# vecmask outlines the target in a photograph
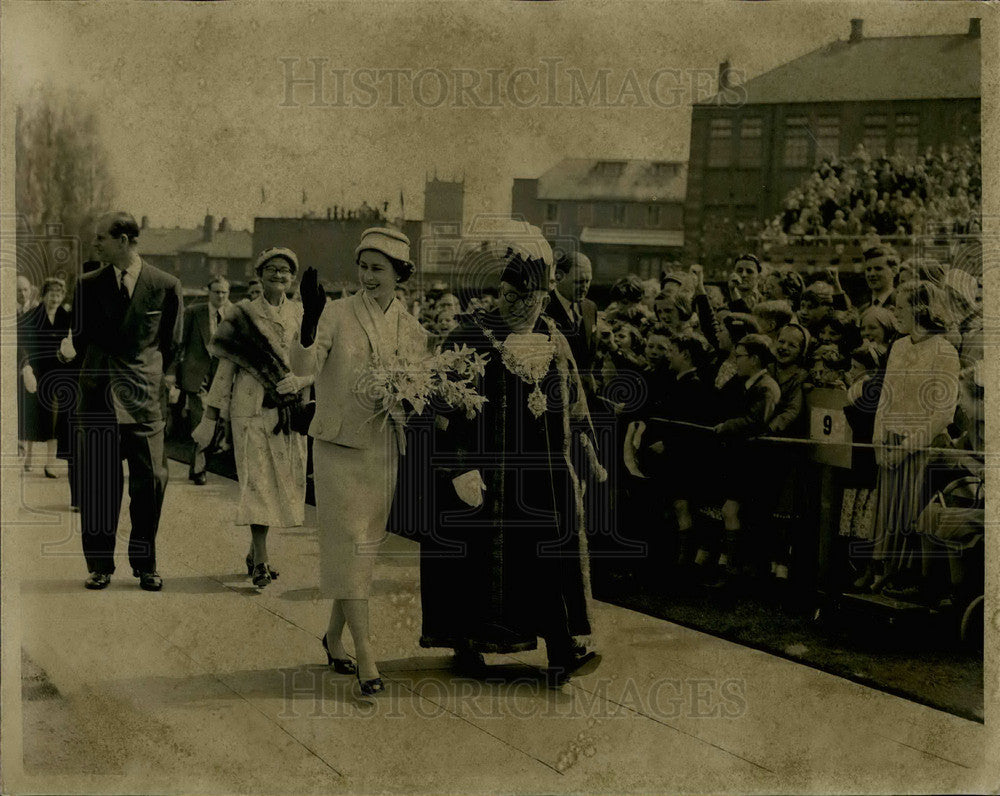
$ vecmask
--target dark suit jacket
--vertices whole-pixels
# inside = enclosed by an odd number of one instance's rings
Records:
[[[556,291],[551,291],[546,313],[556,324],[568,341],[579,371],[585,373],[591,369],[596,351],[596,337],[597,307],[595,302],[585,298],[580,303],[583,322],[578,331],[572,323]]]
[[[122,306],[115,269],[109,265],[84,275],[78,280],[73,305],[73,342],[81,368],[78,410],[81,414],[114,412],[112,393],[134,422],[150,422],[162,419],[161,398],[164,370],[169,366],[180,338],[183,309],[181,285],[177,278],[144,261],[127,308]]]
[[[199,392],[213,369],[213,358],[207,348],[211,338],[209,316],[209,304],[198,304],[184,312],[183,341],[178,358],[177,375],[179,389],[193,394]]]
[[[894,308],[896,299],[896,290],[894,289],[887,297],[882,305],[879,305],[891,310]],[[858,307],[858,314],[862,313],[873,305],[873,295],[869,292],[866,296],[865,302]]]
[[[745,386],[745,379],[737,375],[733,376],[723,387],[719,394],[720,412],[722,419],[720,434],[726,437],[756,437],[766,432],[779,403],[781,394],[779,386],[769,374],[765,373],[748,390]]]

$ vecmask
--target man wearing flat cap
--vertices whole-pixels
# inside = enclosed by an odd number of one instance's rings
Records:
[[[453,648],[457,667],[469,674],[485,674],[484,653],[506,653],[535,648],[539,635],[546,641],[549,683],[558,687],[570,677],[595,669],[600,657],[587,651],[574,637],[589,635],[582,482],[589,476],[602,481],[606,476],[596,459],[592,429],[580,378],[569,344],[552,319],[541,314],[556,278],[551,250],[540,234],[524,239],[494,241],[467,256],[462,267],[500,276],[498,310],[470,315],[446,338],[445,347],[468,346],[489,359],[477,388],[488,398],[482,412],[471,420],[461,412],[445,412],[434,447],[439,519],[434,538],[422,544],[421,577],[423,620],[421,646]]]

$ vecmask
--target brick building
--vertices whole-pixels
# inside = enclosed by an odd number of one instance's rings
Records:
[[[553,245],[565,247],[577,246],[593,261],[595,282],[608,283],[630,273],[656,277],[666,265],[680,256],[684,242],[683,220],[687,170],[684,163],[644,160],[565,159],[536,179],[514,179],[511,212],[540,228]]]
[[[252,233],[246,230],[231,230],[227,218],[222,218],[217,227],[213,215],[206,215],[201,228],[150,228],[148,217],[142,216],[138,246],[139,254],[153,265],[177,276],[188,291],[201,291],[211,276],[222,275],[235,285],[245,284],[253,253]]]
[[[980,135],[980,52],[979,19],[973,18],[966,32],[948,35],[889,37],[865,37],[862,19],[851,20],[850,35],[734,87],[729,80],[730,64],[720,64],[718,94],[693,106],[684,224],[687,258],[719,267],[756,224],[777,213],[787,192],[801,183],[822,160],[847,155],[862,143],[870,154],[900,155],[912,159],[929,147],[965,142]]]
[[[352,213],[347,217],[335,218],[329,215],[325,218],[256,217],[254,223],[252,250],[258,252],[273,246],[286,247],[294,251],[299,259],[300,269],[315,267],[326,289],[333,293],[357,287],[356,267],[354,253],[363,231],[369,227],[389,223],[381,215]],[[402,221],[402,231],[413,241],[418,241],[421,233],[421,221]],[[411,254],[419,271],[419,246],[411,246]]]

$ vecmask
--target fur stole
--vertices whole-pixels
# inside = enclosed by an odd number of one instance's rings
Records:
[[[209,345],[209,351],[213,356],[231,361],[240,368],[248,372],[264,386],[265,394],[263,406],[267,408],[291,406],[300,402],[299,393],[279,394],[276,389],[277,383],[291,372],[287,353],[282,350],[270,324],[251,303],[234,303],[218,327]]]

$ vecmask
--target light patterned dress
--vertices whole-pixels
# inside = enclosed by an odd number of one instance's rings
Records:
[[[306,437],[298,433],[274,434],[273,430],[278,422],[278,409],[263,407],[265,387],[249,372],[227,359],[221,359],[206,402],[231,420],[234,453],[240,489],[240,497],[235,516],[235,524],[243,526],[253,524],[282,527],[301,526],[304,518],[307,454]],[[273,306],[262,296],[244,305],[257,327],[267,336],[275,351],[287,358],[291,341],[297,337],[302,317],[302,304],[284,299],[280,305]]]

